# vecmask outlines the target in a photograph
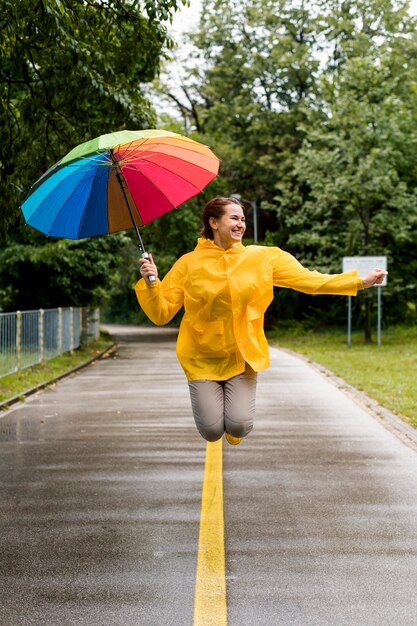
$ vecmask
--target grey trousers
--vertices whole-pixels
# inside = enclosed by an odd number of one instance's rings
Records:
[[[257,375],[247,363],[244,372],[225,381],[197,380],[188,382],[194,419],[198,430],[202,437],[208,441],[215,441],[221,438],[225,431],[235,437],[244,437],[252,431],[255,414],[255,406]]]

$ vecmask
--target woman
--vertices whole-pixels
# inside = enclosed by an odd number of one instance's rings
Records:
[[[241,242],[246,228],[243,207],[237,199],[216,197],[203,208],[203,228],[195,250],[180,257],[162,281],[157,280],[158,272],[152,258],[140,260],[141,278],[135,288],[140,305],[151,321],[158,325],[168,323],[184,304],[184,312],[177,342],[177,356],[188,380],[192,407],[197,428],[204,439],[214,441],[225,435],[228,442],[235,446],[252,430],[255,413],[256,375],[269,366],[268,346],[263,329],[264,313],[273,298],[273,285],[312,294],[356,295],[359,290],[382,282],[387,273],[377,268],[361,279],[355,271],[332,275],[323,274],[304,268],[294,257],[277,247],[243,246]]]

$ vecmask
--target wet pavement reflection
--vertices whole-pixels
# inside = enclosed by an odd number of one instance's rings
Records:
[[[33,396],[0,415],[0,622],[8,626],[138,626],[192,625],[205,444],[195,430],[186,381],[175,357],[175,329],[111,328],[119,342],[118,353]],[[301,360],[285,352],[271,350],[271,368],[259,376],[255,429],[240,446],[224,446],[224,498],[228,626],[372,626],[415,625],[417,612],[417,453],[397,438],[365,410]]]

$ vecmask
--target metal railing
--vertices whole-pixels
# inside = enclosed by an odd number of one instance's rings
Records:
[[[67,307],[63,308],[59,307],[55,309],[43,309],[31,311],[20,311],[9,313],[0,313],[0,378],[15,372],[75,349],[79,347],[84,339],[99,338],[100,314],[99,309]]]

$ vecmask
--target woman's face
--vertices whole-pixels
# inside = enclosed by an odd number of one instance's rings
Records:
[[[235,243],[241,242],[243,236],[246,228],[245,219],[243,210],[240,206],[233,203],[231,203],[227,205],[226,204],[224,214],[219,218],[210,218],[209,222],[212,228],[214,237],[214,243],[219,246],[227,249]]]

